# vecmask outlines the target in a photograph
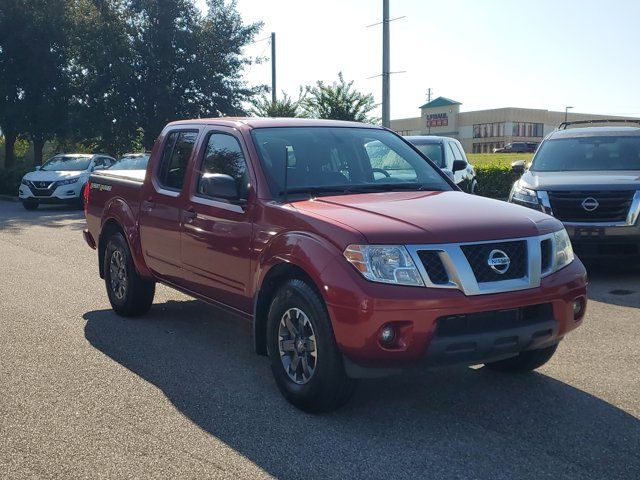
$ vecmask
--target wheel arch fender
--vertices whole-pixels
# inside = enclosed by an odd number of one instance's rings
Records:
[[[139,225],[135,214],[131,208],[124,199],[118,197],[110,199],[104,207],[98,243],[98,254],[99,260],[100,276],[103,277],[104,273],[104,254],[108,238],[115,232],[121,232],[128,244],[137,273],[142,277],[147,278],[153,277],[144,260],[142,253],[142,248],[139,233]]]
[[[268,312],[273,296],[281,284],[287,280],[297,278],[307,281],[323,300],[326,300],[323,293],[321,273],[336,256],[341,254],[338,248],[321,237],[303,232],[290,232],[273,238],[268,245],[261,253],[257,261],[253,280],[254,288],[253,331],[255,353],[266,355],[266,327]]]

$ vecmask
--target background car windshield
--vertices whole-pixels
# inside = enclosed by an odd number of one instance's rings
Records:
[[[532,171],[589,171],[612,170],[640,170],[640,136],[592,136],[549,140],[543,143],[535,156],[531,167]]]
[[[430,190],[451,190],[450,186],[434,168],[397,136],[385,130],[362,128],[324,127],[255,128],[252,132],[273,196],[281,196],[284,183],[284,160],[287,156],[287,190],[293,189],[339,187],[367,187],[410,188]]]
[[[442,144],[436,143],[430,144],[413,144],[419,151],[425,155],[437,165],[441,168],[445,167]]]
[[[116,161],[110,168],[116,170],[146,170],[148,161],[149,159],[149,155],[125,155]]]
[[[91,156],[55,156],[46,162],[41,168],[41,170],[48,171],[82,171],[87,170],[91,161]]]

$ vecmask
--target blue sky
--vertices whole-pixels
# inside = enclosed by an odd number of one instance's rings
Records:
[[[640,0],[532,0],[528,1],[486,0],[390,0],[391,18],[406,16],[391,23],[391,70],[407,72],[393,75],[391,82],[391,118],[416,117],[430,86],[436,94],[462,101],[462,111],[509,106],[561,110],[569,104],[577,112],[640,116]],[[298,86],[321,80],[332,81],[340,70],[362,90],[373,94],[380,102],[381,78],[366,79],[381,72],[381,27],[365,27],[382,19],[382,0],[238,0],[238,8],[246,22],[263,21],[265,25],[258,39],[266,38],[273,30],[277,36],[278,89],[297,96]],[[253,66],[245,75],[250,84],[270,83],[270,67],[268,63]],[[246,47],[249,55],[269,55],[268,40]]]

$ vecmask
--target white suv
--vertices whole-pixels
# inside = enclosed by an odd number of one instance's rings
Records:
[[[109,168],[115,161],[113,157],[102,154],[57,154],[40,167],[36,167],[36,171],[27,173],[22,179],[19,189],[19,197],[25,209],[30,210],[37,208],[39,204],[76,204],[82,207],[83,201],[83,189],[92,171]]]

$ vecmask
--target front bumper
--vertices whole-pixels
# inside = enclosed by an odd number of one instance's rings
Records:
[[[322,274],[323,285],[340,285],[332,288],[324,287],[325,300],[331,317],[336,340],[344,356],[349,374],[353,376],[366,376],[365,369],[395,370],[418,363],[431,365],[462,364],[471,365],[514,355],[528,349],[539,348],[556,343],[582,322],[586,305],[586,272],[581,262],[577,259],[568,266],[542,279],[539,287],[513,292],[468,296],[457,290],[377,284],[365,280],[352,268],[342,269],[339,260],[332,263]],[[445,317],[462,316],[482,312],[496,312],[536,305],[548,305],[548,315],[529,325],[515,325],[491,331],[477,330],[468,336],[449,337],[438,334],[438,320]],[[393,347],[387,348],[380,342],[380,331],[387,324],[394,325],[399,336]],[[576,300],[582,302],[583,308],[579,315],[575,317],[573,307]]]
[[[78,202],[81,197],[84,184],[80,181],[73,184],[59,186],[49,191],[46,189],[41,189],[44,191],[32,190],[29,186],[22,184],[19,187],[18,195],[21,201],[29,201],[36,202],[40,204],[70,204]]]
[[[564,223],[565,227],[571,239],[574,250],[579,257],[584,259],[599,258],[627,258],[631,256],[640,256],[640,225],[597,225],[586,223],[582,224],[572,223]]]

